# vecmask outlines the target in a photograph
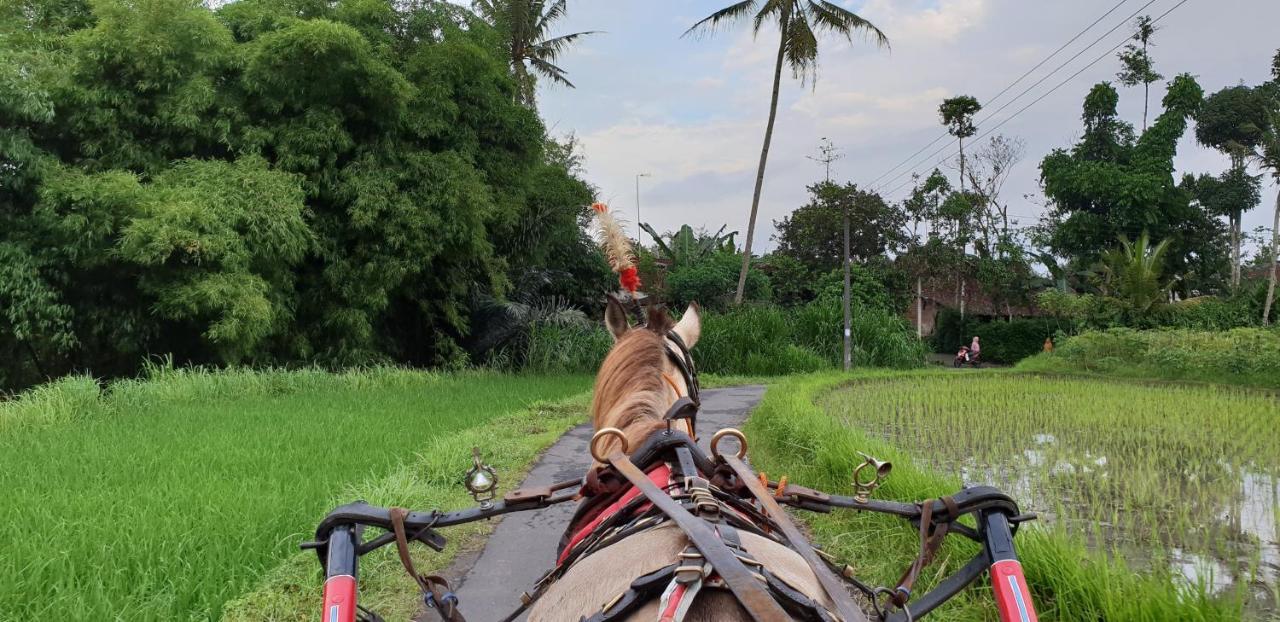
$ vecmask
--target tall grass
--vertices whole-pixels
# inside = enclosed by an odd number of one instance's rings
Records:
[[[856,452],[865,451],[894,462],[894,473],[876,496],[884,499],[919,500],[956,492],[963,483],[954,470],[934,471],[926,466],[930,448],[909,438],[913,429],[902,430],[895,443],[870,432],[862,417],[893,417],[893,404],[860,400],[861,394],[827,398],[842,405],[825,410],[816,403],[829,389],[850,382],[846,375],[826,374],[789,379],[771,387],[747,425],[754,463],[763,471],[809,486],[848,493],[851,470],[861,461]],[[1238,620],[1241,616],[1240,600],[1208,597],[1206,586],[1179,585],[1167,571],[1141,572],[1120,559],[1090,552],[1080,535],[1043,521],[1021,530],[1016,542],[1043,620]],[[867,513],[838,512],[828,515],[805,515],[818,541],[856,568],[860,576],[875,584],[892,585],[919,547],[915,529],[899,519]],[[850,385],[850,391],[875,391],[879,383],[888,382],[928,396],[933,383],[956,377],[945,372],[861,371]],[[995,618],[989,587],[979,586],[965,592],[930,616],[932,620],[987,620]],[[952,537],[923,578],[917,591],[927,590],[946,573],[953,571],[976,551],[974,544]],[[958,438],[965,438],[964,422],[946,427],[945,412],[924,410],[919,413]],[[1018,412],[1001,414],[1005,418],[1018,416]],[[955,403],[951,408],[964,409],[964,403]]]
[[[1053,352],[1026,359],[1018,366],[1019,370],[1050,372],[1094,372],[1114,376],[1214,382],[1280,388],[1280,329],[1240,328],[1227,331],[1159,330],[1138,331],[1124,328],[1104,330],[1087,332],[1061,341]]]
[[[0,487],[6,498],[0,505],[0,572],[9,578],[0,587],[0,620],[86,619],[159,620],[219,618],[224,604],[296,552],[296,546],[337,498],[353,495],[352,484],[388,476],[446,438],[526,407],[535,400],[559,398],[586,389],[588,377],[520,377],[475,373],[444,375],[396,369],[374,369],[345,373],[160,370],[149,380],[119,382],[102,392],[88,379],[67,379],[0,405]]]

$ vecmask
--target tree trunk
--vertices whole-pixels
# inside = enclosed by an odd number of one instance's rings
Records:
[[[1145,133],[1147,126],[1149,99],[1149,84],[1151,83],[1144,82],[1144,101],[1143,124],[1143,133]]]
[[[961,319],[963,320],[965,315],[965,280],[962,275],[960,282],[960,291],[959,310]]]
[[[734,300],[735,306],[743,301],[745,286],[751,259],[751,252],[767,160],[776,117],[781,75],[784,59],[786,35],[786,27],[789,17],[789,11],[784,11],[780,20],[780,40],[776,60],[770,108],[755,183],[739,281]]]
[[[916,302],[917,318],[916,322],[917,334],[918,339],[923,339],[922,328],[923,302],[922,295],[922,285],[921,278],[917,276],[916,283]]]
[[[1232,248],[1231,257],[1232,262],[1231,281],[1231,286],[1233,291],[1239,288],[1241,277],[1241,236],[1242,238],[1241,219],[1242,215],[1239,211],[1231,215],[1230,232]]]
[[[1277,263],[1280,258],[1280,225],[1280,191],[1277,191],[1275,213],[1273,223],[1272,247],[1268,287],[1264,305],[1262,320],[1264,325],[1268,324],[1276,287],[1277,277]]]
[[[848,202],[846,201],[843,208],[844,244],[843,267],[844,296],[843,305],[844,324],[843,341],[843,363],[845,372],[851,370],[851,294],[850,271],[850,226],[848,210]]]

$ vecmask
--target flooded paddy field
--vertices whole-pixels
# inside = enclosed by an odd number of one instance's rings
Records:
[[[1225,598],[1240,598],[1250,617],[1264,619],[1278,616],[1280,595],[1280,399],[1275,394],[1231,387],[1162,385],[1010,374],[943,374],[861,383],[825,395],[821,404],[829,413],[901,448],[920,466],[959,477],[967,484],[991,484],[1010,492],[1025,509],[1039,514],[1042,525],[1053,525],[1088,543],[1093,550],[1125,561],[1128,566],[1162,574]]]

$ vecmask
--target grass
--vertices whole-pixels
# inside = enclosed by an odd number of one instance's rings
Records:
[[[963,484],[952,468],[930,469],[930,439],[963,445],[996,434],[965,415],[950,416],[970,410],[971,397],[938,390],[938,383],[990,382],[1007,383],[1032,382],[1036,379],[990,373],[960,375],[947,372],[861,372],[855,375],[823,374],[792,378],[773,386],[747,425],[755,464],[775,477],[782,474],[807,486],[848,493],[850,472],[861,461],[855,452],[861,450],[894,462],[894,472],[877,496],[885,499],[920,500],[954,492]],[[1161,567],[1145,572],[1117,557],[1096,552],[1087,545],[1088,539],[1068,524],[1041,524],[1024,529],[1016,541],[1043,620],[1239,620],[1243,614],[1240,597],[1209,597],[1207,584],[1191,585],[1176,580],[1171,570]],[[879,515],[838,512],[828,515],[806,515],[818,541],[854,567],[873,584],[891,585],[918,550],[915,530],[901,520]],[[987,586],[968,590],[930,616],[938,620],[993,620],[994,606]],[[953,537],[917,587],[924,590],[968,559],[976,549],[974,544]],[[996,423],[1018,421],[1032,409],[1011,407],[1017,392],[996,408]],[[877,425],[915,417],[900,433],[877,434]],[[1065,403],[1078,400],[1087,403],[1096,387],[1081,385]],[[1149,516],[1177,500],[1167,497],[1141,510]],[[1145,413],[1134,425],[1112,425],[1115,432],[1136,429],[1149,422]],[[1201,425],[1178,435],[1184,440],[1211,426]],[[1102,412],[1092,422],[1101,430],[1108,422]],[[1032,424],[1016,424],[1014,435],[1030,431]],[[1205,435],[1212,442],[1223,442],[1225,434]],[[1156,437],[1134,437],[1133,447]],[[988,386],[987,396],[1006,400]],[[1219,400],[1237,399],[1224,390]],[[830,394],[833,388],[848,384],[847,388]],[[1113,411],[1109,423],[1120,423]],[[1033,503],[1025,509],[1042,510]],[[935,435],[918,440],[917,434]]]
[[[0,571],[11,578],[0,587],[0,619],[84,619],[171,620],[220,618],[227,603],[269,576],[279,578],[281,563],[301,563],[297,547],[331,506],[358,496],[385,503],[456,505],[462,500],[450,486],[460,479],[471,443],[488,447],[495,464],[511,474],[582,414],[536,409],[515,416],[533,403],[580,393],[590,385],[587,377],[526,377],[476,373],[444,375],[393,369],[377,369],[335,375],[323,372],[163,371],[150,380],[120,382],[101,394],[93,381],[71,377],[0,405],[0,486],[7,498],[1,506]],[[313,605],[319,577],[313,554],[305,592],[297,598]]]

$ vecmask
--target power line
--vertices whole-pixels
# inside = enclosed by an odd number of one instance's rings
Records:
[[[1148,0],[1148,2],[1065,61],[1043,76],[1033,84],[996,110],[989,113],[977,122],[979,126],[1020,99],[1028,93],[1091,49],[1116,30],[1125,25],[1135,16],[1157,0]],[[894,182],[905,174],[915,172],[920,164],[933,158],[950,147],[958,141],[953,139],[951,142],[918,161],[913,166],[880,185],[877,190],[881,190]],[[1130,39],[1127,35],[1124,40],[1110,51],[1113,51]],[[901,187],[901,183],[894,191]]]
[[[1129,0],[1120,0],[1118,3],[1079,32],[1069,40],[1030,69],[1020,76],[994,96],[987,100],[988,104],[992,103],[1019,83],[1029,75],[1047,62],[1112,13]],[[929,143],[894,166],[866,184],[867,187],[874,187],[881,179],[897,170],[902,166],[933,145],[947,136],[945,131]]]
[[[1073,74],[1057,84],[1053,87],[994,126],[988,129],[978,136],[975,140],[981,140],[995,131],[1014,118],[1015,118],[1028,109],[1038,103],[1097,63],[1108,57],[1127,42],[1130,40],[1126,35],[1126,38],[1098,57],[1078,70]],[[1189,0],[1181,0],[1152,21],[1152,24],[1158,23],[1162,19],[1187,2]],[[892,190],[881,195],[891,195],[895,194],[908,183],[912,180],[909,178],[897,186]],[[953,156],[948,154],[935,162],[932,166],[936,166]],[[934,152],[929,158],[943,151],[939,150]],[[916,172],[916,168],[910,169],[910,172]],[[902,176],[898,175],[895,179]]]

